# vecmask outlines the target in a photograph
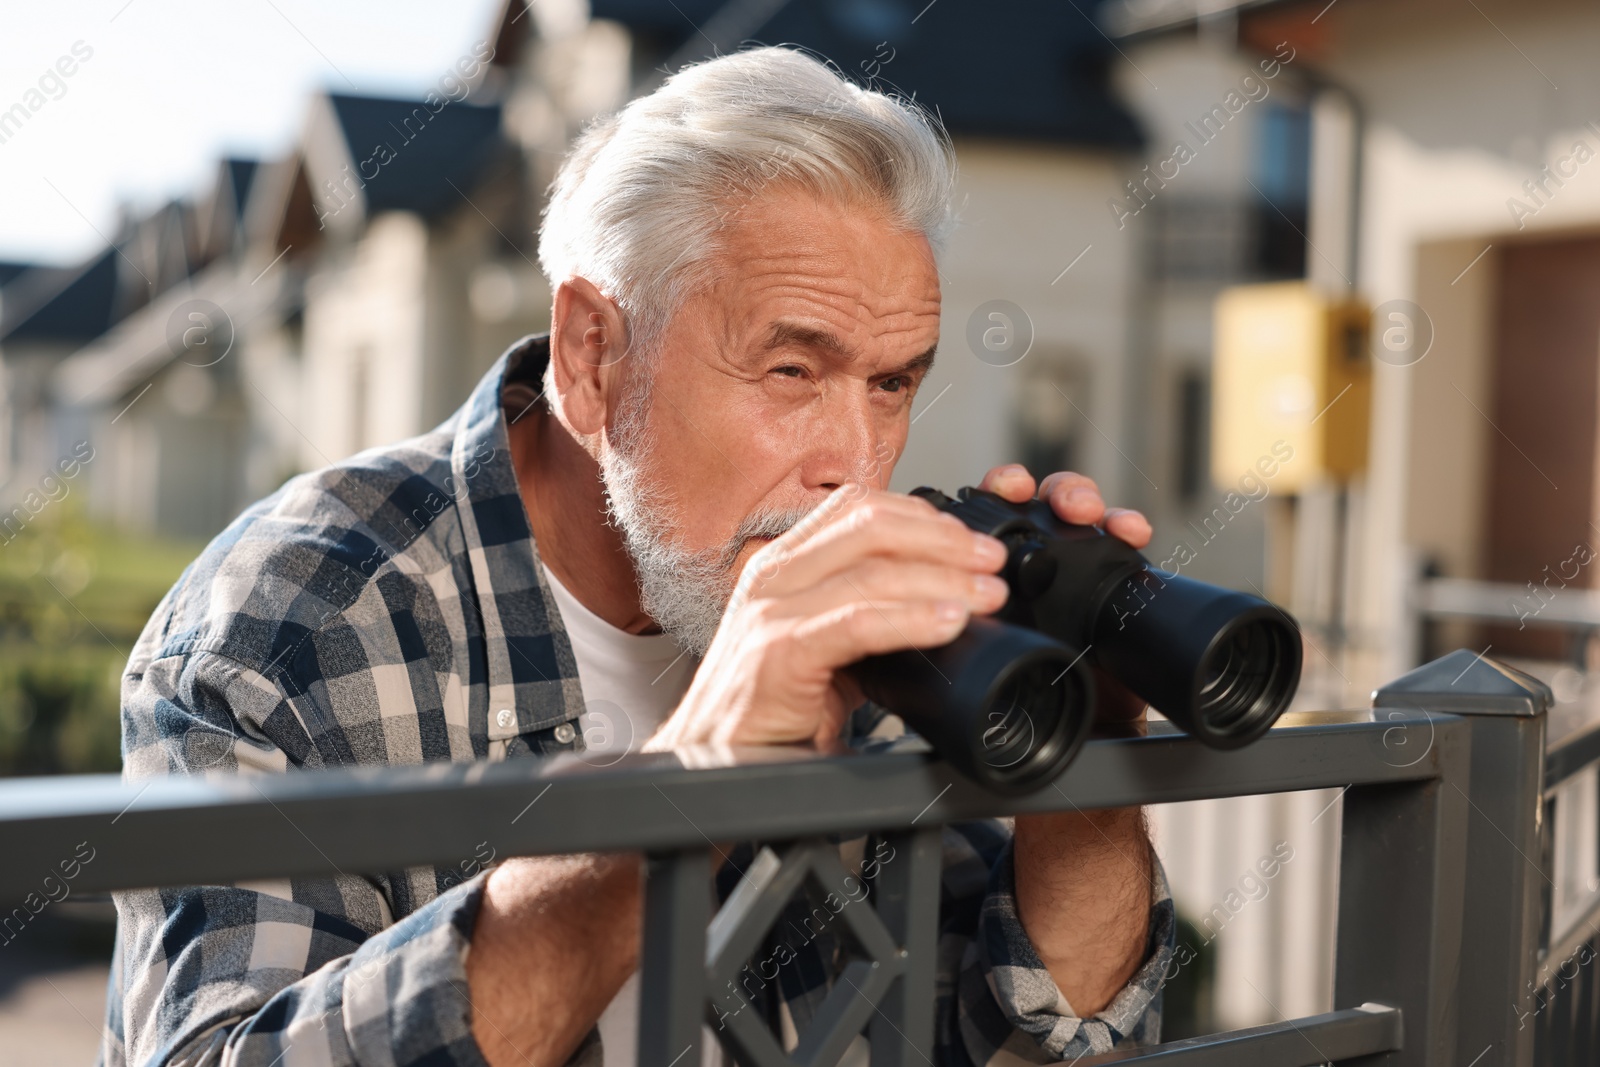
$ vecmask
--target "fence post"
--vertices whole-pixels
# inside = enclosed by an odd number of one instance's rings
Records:
[[[1462,648],[1412,671],[1374,692],[1374,714],[1447,713],[1465,717],[1471,726],[1471,750],[1464,913],[1458,1000],[1457,1057],[1463,1065],[1494,1049],[1482,1062],[1527,1067],[1533,1062],[1535,1028],[1522,1022],[1523,1009],[1530,1010],[1546,875],[1540,865],[1540,826],[1546,718],[1554,697],[1546,684],[1524,673]]]
[[[942,859],[942,827],[926,826],[888,835],[897,862],[885,863],[878,880],[877,913],[901,948],[907,964],[883,1000],[871,1024],[872,1067],[912,1067],[932,1060],[935,1028],[937,949]]]
[[[640,1005],[637,1060],[640,1067],[698,1067],[701,1061],[701,1038],[706,1009],[706,931],[711,913],[710,851],[702,848],[646,856],[640,974]]]

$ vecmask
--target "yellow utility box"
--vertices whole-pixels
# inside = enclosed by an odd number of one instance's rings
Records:
[[[1331,297],[1299,281],[1234,287],[1224,291],[1215,302],[1211,464],[1213,481],[1220,486],[1234,486],[1247,471],[1264,469],[1263,458],[1274,468],[1273,491],[1291,493],[1324,479],[1342,483],[1366,468],[1371,399],[1370,309],[1358,300]]]

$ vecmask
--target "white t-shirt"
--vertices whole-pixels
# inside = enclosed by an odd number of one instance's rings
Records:
[[[629,751],[637,751],[681,700],[691,682],[699,661],[681,652],[675,642],[665,635],[635,636],[613,626],[590,611],[545,566],[544,573],[556,599],[558,610],[574,651],[586,707],[578,722],[588,747],[582,758],[597,767],[614,763]],[[603,1043],[605,1067],[636,1067],[639,978],[636,970],[605,1009],[598,1023]],[[731,1064],[708,1027],[703,1029],[701,1067],[727,1067]],[[869,1055],[864,1041],[858,1038],[841,1062],[841,1067],[865,1067]]]
[[[682,651],[672,638],[665,635],[635,635],[617,628],[587,609],[544,565],[544,573],[551,588],[577,662],[586,707],[578,722],[586,744],[585,761],[600,766],[615,762],[628,752],[637,751],[681,700],[691,681],[698,661]]]
[[[672,638],[665,635],[634,635],[615,627],[583,606],[546,566],[543,571],[552,590],[576,660],[586,707],[578,722],[588,749],[581,758],[597,767],[611,764],[629,751],[637,751],[677,705],[688,688],[698,661],[682,652]],[[599,1021],[606,1067],[634,1067],[636,1062],[639,979],[636,971],[605,1009]],[[719,1063],[718,1053],[708,1046],[706,1064]]]

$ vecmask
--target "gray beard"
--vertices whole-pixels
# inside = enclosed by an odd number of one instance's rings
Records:
[[[739,554],[753,538],[781,536],[804,517],[812,508],[761,509],[747,517],[723,545],[693,552],[680,546],[667,495],[648,472],[641,440],[643,417],[649,403],[647,384],[621,406],[613,442],[603,449],[600,463],[610,519],[620,530],[637,576],[643,610],[692,657],[703,658],[716,633],[739,576],[733,569]]]

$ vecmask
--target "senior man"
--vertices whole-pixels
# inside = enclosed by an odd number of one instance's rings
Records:
[[[295,479],[221,533],[161,603],[130,658],[123,695],[125,765],[129,779],[223,767],[253,773],[336,766],[509,759],[582,749],[585,705],[610,709],[610,745],[621,728],[653,751],[702,742],[757,745],[887,736],[894,726],[839,671],[868,653],[940,645],[1005,600],[1001,544],[884,487],[907,436],[912,401],[933,360],[941,306],[934,252],[950,223],[952,157],[938,126],[908,105],[855,87],[797,51],[759,48],[691,67],[582,135],[553,186],[539,251],[554,292],[551,332],[508,350],[454,417],[435,431]],[[117,894],[120,924],[104,1058],[110,1064],[627,1064],[640,936],[640,857],[596,853],[389,872]],[[936,1063],[942,1066],[1060,1062],[1155,1035],[1160,977],[1170,958],[1173,913],[1138,810],[1022,817],[946,830]],[[836,932],[823,931],[721,1010],[757,1010],[793,1041],[834,981]],[[1137,512],[1109,510],[1086,477],[993,469],[982,484],[1016,501],[1042,493],[1059,514],[1143,546],[1151,531]],[[1126,703],[1102,713],[1138,717]]]

